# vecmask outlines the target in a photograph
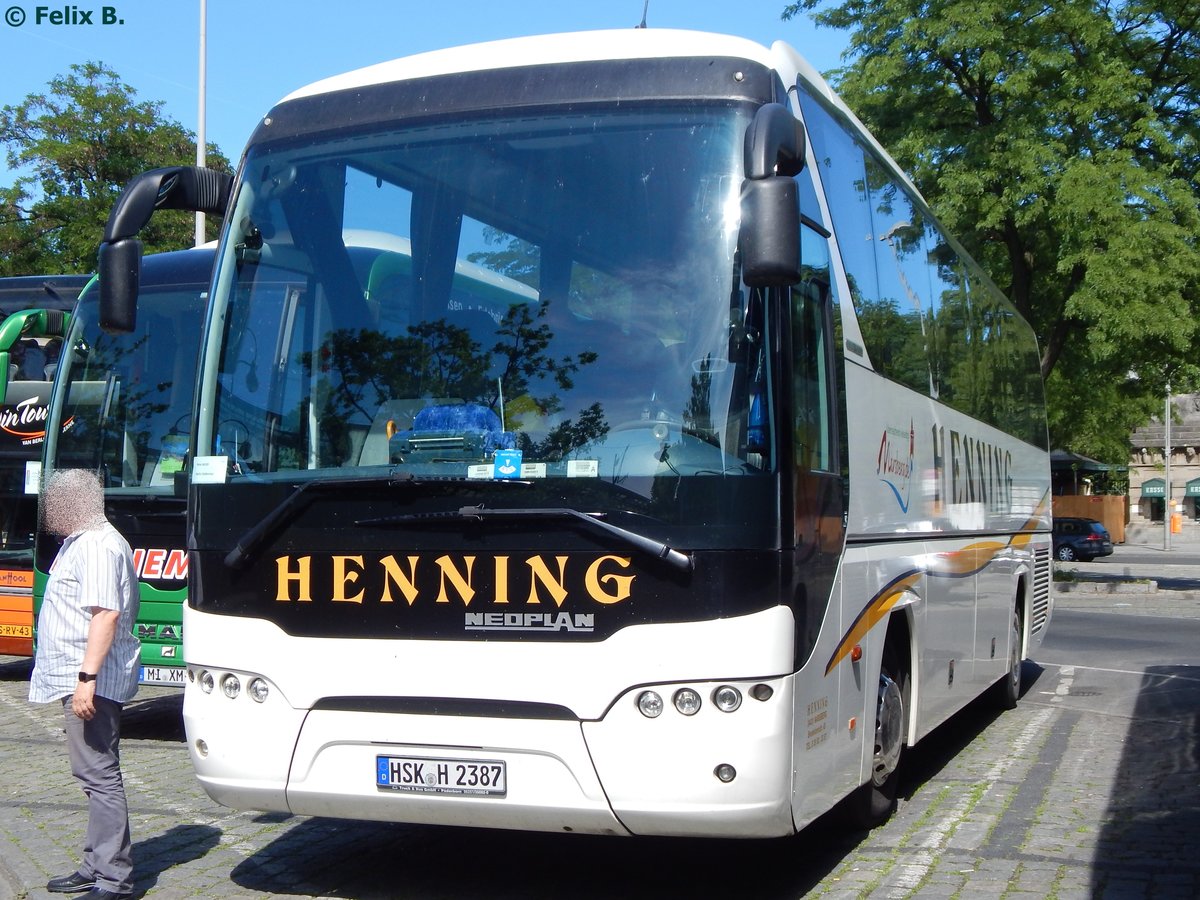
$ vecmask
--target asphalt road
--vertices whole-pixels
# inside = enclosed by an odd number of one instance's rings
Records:
[[[827,816],[795,838],[762,843],[616,839],[393,825],[235,812],[216,806],[197,788],[182,742],[179,695],[166,688],[147,689],[125,710],[123,759],[131,802],[138,895],[159,898],[559,898],[644,900],[670,898],[972,898],[1200,897],[1200,657],[1200,595],[1160,590],[1129,603],[1123,595],[1061,594],[1045,648],[1025,666],[1026,692],[1017,710],[1001,714],[981,703],[971,707],[905,757],[900,808],[890,823],[870,833],[849,832]],[[24,702],[28,662],[0,657],[0,897],[47,897],[45,879],[70,869],[83,836],[84,800],[68,775],[58,711]]]

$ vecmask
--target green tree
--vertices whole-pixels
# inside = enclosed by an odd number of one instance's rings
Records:
[[[845,66],[831,76],[840,94],[915,181],[940,218],[985,268],[1034,327],[1040,340],[1054,444],[1113,462],[1126,462],[1128,433],[1157,413],[1169,378],[1178,390],[1188,389],[1200,302],[1200,45],[1194,0],[1058,0],[847,0],[825,8],[822,0],[801,0],[785,7],[784,19],[808,10],[817,24],[851,31]]]
[[[0,108],[0,143],[6,147],[9,168],[23,172],[11,186],[0,187],[0,275],[93,271],[104,224],[119,193],[134,176],[149,168],[195,162],[195,135],[161,113],[162,102],[138,102],[135,90],[101,63],[72,64],[70,74],[52,79],[45,94],[29,94],[21,104]],[[173,210],[156,214],[142,236],[147,252],[184,248],[194,243],[194,215]],[[230,172],[229,161],[210,144],[207,153],[208,166]],[[209,234],[215,237],[218,223],[208,218]]]

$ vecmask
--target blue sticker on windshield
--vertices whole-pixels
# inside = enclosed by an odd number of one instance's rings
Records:
[[[520,476],[522,461],[522,450],[499,450],[495,452],[493,477],[499,479],[514,479]]]

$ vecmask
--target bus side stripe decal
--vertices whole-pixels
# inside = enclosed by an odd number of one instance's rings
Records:
[[[851,650],[892,608],[904,592],[913,586],[922,575],[957,578],[971,577],[986,569],[999,553],[1009,546],[1019,549],[1027,548],[1036,535],[1026,531],[1014,535],[1005,543],[990,541],[979,542],[953,552],[939,555],[940,566],[913,570],[895,578],[876,594],[855,620],[836,648],[825,669],[826,676]],[[1038,520],[1035,515],[1026,525],[1030,529]],[[1048,494],[1040,504],[1039,513],[1046,507]]]
[[[898,577],[885,586],[867,605],[857,618],[832,655],[825,669],[826,676],[875,625],[889,612],[905,591],[912,587],[923,574],[920,570],[915,570]]]

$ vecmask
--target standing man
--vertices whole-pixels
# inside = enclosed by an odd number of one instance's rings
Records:
[[[97,475],[85,470],[61,470],[50,475],[42,494],[42,521],[47,532],[66,538],[52,565],[38,622],[36,655],[28,699],[36,703],[62,701],[71,769],[88,799],[88,825],[81,864],[75,873],[50,879],[48,891],[66,893],[87,891],[83,900],[108,900],[132,895],[132,850],[127,804],[119,760],[120,717],[123,704],[137,693],[139,643],[132,630],[139,609],[139,595],[130,546],[105,517],[103,487]]]

